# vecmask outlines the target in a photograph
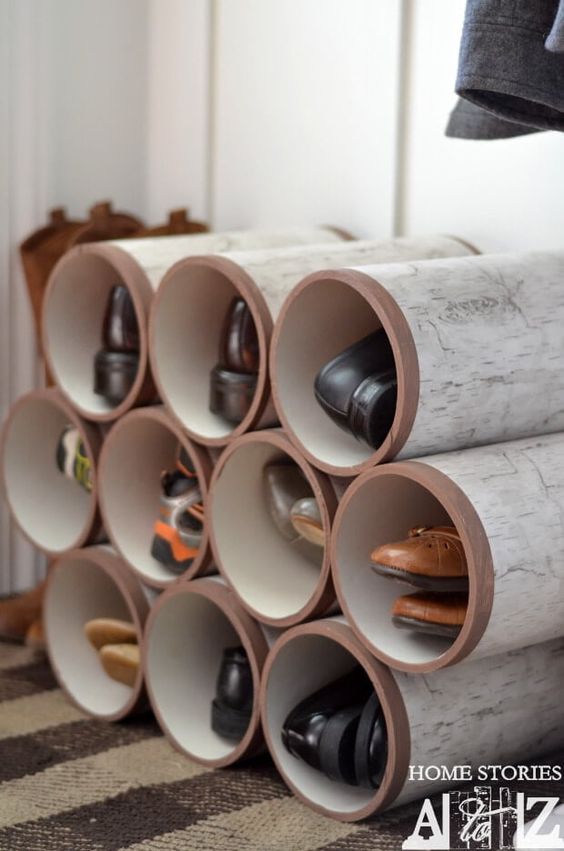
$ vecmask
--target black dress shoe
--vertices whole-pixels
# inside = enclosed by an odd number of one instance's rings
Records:
[[[323,366],[315,378],[314,390],[317,401],[338,426],[374,448],[378,448],[390,430],[395,413],[397,393],[397,382],[393,354],[387,335],[380,329],[352,345]]]
[[[242,646],[225,648],[216,684],[216,696],[212,703],[211,716],[211,724],[214,731],[225,738],[239,742],[245,734],[251,718],[254,694],[251,669],[246,652]]]
[[[301,702],[290,713],[284,722],[281,735],[284,746],[292,755],[325,774],[330,779],[353,785],[375,788],[380,784],[387,757],[386,731],[378,699],[367,676],[359,666],[348,674],[329,684]]]
[[[111,405],[117,405],[126,397],[132,386],[137,373],[139,361],[139,331],[133,302],[127,288],[120,284],[111,288],[104,317],[102,338],[103,348],[96,354],[94,364],[94,393],[103,396]]]
[[[242,298],[238,297],[232,300],[227,313],[221,335],[219,350],[219,361],[212,371],[210,378],[210,410],[230,422],[238,424],[248,412],[254,396],[256,386],[259,361],[258,339],[254,322],[247,304]]]

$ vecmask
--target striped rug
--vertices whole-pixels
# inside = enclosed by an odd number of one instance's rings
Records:
[[[348,825],[316,815],[291,796],[266,757],[232,769],[211,771],[195,764],[172,750],[150,716],[113,725],[88,719],[69,703],[58,688],[43,656],[25,648],[0,643],[0,851],[213,851],[397,851],[413,828],[419,809],[418,803],[392,812],[369,824]]]

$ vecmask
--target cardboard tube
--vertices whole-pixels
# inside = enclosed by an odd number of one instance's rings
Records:
[[[192,255],[211,254],[220,251],[313,242],[331,238],[331,230],[320,228],[296,228],[283,231],[237,231],[215,234],[203,234],[118,240],[80,245],[65,254],[53,270],[45,295],[42,322],[45,353],[49,368],[61,390],[82,415],[91,420],[111,422],[134,406],[145,404],[155,399],[156,393],[148,365],[147,324],[150,305],[154,294],[167,268],[182,258]],[[93,364],[96,353],[102,346],[103,319],[110,290],[117,283],[125,284],[131,296],[139,329],[139,369],[130,391],[122,402],[113,406],[93,391]],[[341,239],[333,232],[333,238]]]
[[[143,582],[152,587],[162,589],[179,579],[179,575],[168,569],[150,554],[155,522],[159,516],[160,478],[164,470],[173,471],[179,446],[184,448],[195,469],[205,509],[212,464],[206,450],[192,443],[171,419],[162,406],[135,409],[118,421],[108,434],[100,457],[99,472],[100,503],[106,530],[115,548]],[[208,524],[204,523],[201,544],[198,554],[189,568],[182,576],[189,579],[210,571],[210,558]]]
[[[336,601],[330,573],[329,548],[325,546],[320,564],[316,564],[280,534],[269,512],[265,497],[263,474],[265,466],[274,462],[292,460],[303,473],[319,506],[327,540],[338,500],[329,479],[309,465],[280,430],[264,430],[241,436],[229,445],[217,462],[211,484],[208,513],[214,561],[225,578],[232,586],[240,601],[255,618],[276,627],[285,627],[327,612]]]
[[[119,557],[108,547],[91,547],[70,551],[58,559],[49,572],[43,608],[43,614],[49,658],[57,680],[71,701],[90,716],[111,721],[118,720],[147,707],[141,665],[133,688],[109,678],[103,668],[96,650],[90,643],[84,632],[85,623],[96,618],[117,618],[133,623],[138,633],[138,641],[141,646],[144,625],[149,609],[149,601],[141,585]]]
[[[558,434],[432,456],[417,461],[395,462],[370,470],[352,484],[341,501],[335,518],[331,547],[333,571],[339,602],[360,639],[382,660],[399,669],[414,672],[428,672],[469,658],[482,658],[564,636],[564,605],[561,591],[564,580],[564,530],[561,523],[564,506],[564,435]],[[411,527],[453,524],[459,532],[467,560],[469,583],[468,608],[464,626],[454,642],[393,627],[389,610],[395,598],[416,589],[378,575],[370,567],[370,553],[379,545],[404,539]]]
[[[3,428],[0,445],[1,453],[1,475],[4,493],[14,521],[28,540],[51,557],[104,538],[98,508],[98,491],[97,464],[103,438],[97,426],[82,420],[58,390],[52,388],[32,392],[20,398],[12,407]],[[92,475],[92,489],[89,493],[77,482],[69,478],[58,469],[56,461],[56,449],[61,434],[68,424],[78,429],[91,463]]]
[[[562,639],[416,677],[400,672],[393,672],[371,656],[342,619],[327,619],[298,626],[284,633],[271,648],[263,673],[261,707],[264,733],[271,754],[286,783],[303,802],[320,813],[342,821],[359,821],[391,807],[458,785],[454,779],[409,779],[409,765],[423,768],[439,766],[451,771],[455,766],[468,765],[475,770],[481,765],[522,763],[564,745],[564,729],[561,723],[561,707],[564,694],[564,643]],[[357,665],[361,664],[370,679],[382,706],[388,736],[388,759],[381,786],[373,791],[336,782],[292,756],[282,744],[280,733],[287,714],[302,700]]]
[[[560,378],[563,355],[564,293],[561,283],[564,272],[564,252],[526,252],[513,254],[448,258],[417,262],[367,266],[314,274],[305,279],[286,302],[274,333],[272,348],[272,369],[275,400],[282,424],[309,461],[332,475],[355,475],[385,460],[414,457],[564,430],[564,386]],[[390,432],[376,451],[358,440],[338,427],[317,403],[313,390],[315,376],[321,367],[348,346],[382,326],[393,348],[398,384],[396,412]]]
[[[337,265],[342,266],[385,260],[470,253],[471,249],[452,237],[433,237],[428,239],[381,241],[335,241],[334,233],[331,243],[295,246],[288,248],[272,247],[250,252],[233,251],[214,256],[191,257],[178,263],[165,275],[152,308],[149,329],[152,368],[161,397],[182,425],[193,438],[208,445],[224,445],[246,431],[275,425],[278,418],[273,406],[268,373],[269,349],[273,325],[287,296],[307,273]],[[259,366],[255,393],[248,412],[237,426],[209,410],[210,373],[217,362],[221,331],[230,302],[236,296],[243,298],[250,309],[257,331],[259,347]]]
[[[214,767],[230,765],[257,752],[264,745],[260,724],[259,693],[261,672],[268,649],[268,640],[261,628],[240,606],[231,589],[218,578],[207,578],[178,584],[164,592],[155,603],[147,623],[144,651],[144,668],[151,705],[163,731],[176,749],[200,763]],[[252,673],[254,693],[252,714],[247,731],[239,743],[223,737],[213,730],[211,724],[211,705],[216,693],[216,683],[224,648],[242,645],[247,653]]]

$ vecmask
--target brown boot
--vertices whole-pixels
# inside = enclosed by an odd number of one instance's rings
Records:
[[[0,640],[23,642],[32,624],[39,619],[41,614],[45,583],[42,582],[32,590],[6,600],[0,600]]]
[[[167,223],[153,227],[143,228],[134,236],[141,237],[171,235],[186,235],[209,232],[209,228],[205,223],[189,219],[189,211],[186,207],[170,211]]]
[[[398,597],[391,608],[392,620],[396,627],[409,629],[433,635],[450,638],[456,638],[464,623],[467,607],[467,596],[463,594],[448,594],[416,593]]]
[[[113,679],[125,685],[133,687],[135,683],[139,669],[140,663],[140,652],[138,644],[112,644],[103,646],[100,650],[100,658],[105,672]]]
[[[143,221],[129,214],[114,212],[110,202],[105,201],[96,204],[91,208],[89,221],[79,230],[75,233],[69,241],[67,248],[80,244],[112,239],[120,239],[135,236],[143,227]]]
[[[465,553],[457,530],[452,526],[436,526],[434,527],[418,527],[409,531],[409,537],[402,541],[384,544],[373,551],[370,556],[372,569],[379,575],[408,583],[414,586],[428,591],[463,592],[468,590],[468,573]]]

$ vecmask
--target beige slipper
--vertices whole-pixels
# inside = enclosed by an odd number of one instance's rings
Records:
[[[106,673],[113,679],[128,686],[134,687],[140,664],[140,650],[137,644],[127,644],[107,644],[100,649],[100,657],[102,665]]]
[[[84,627],[84,633],[91,644],[98,650],[104,646],[110,644],[137,644],[137,633],[134,625],[130,622],[118,619],[106,618],[97,618],[87,622]]]

